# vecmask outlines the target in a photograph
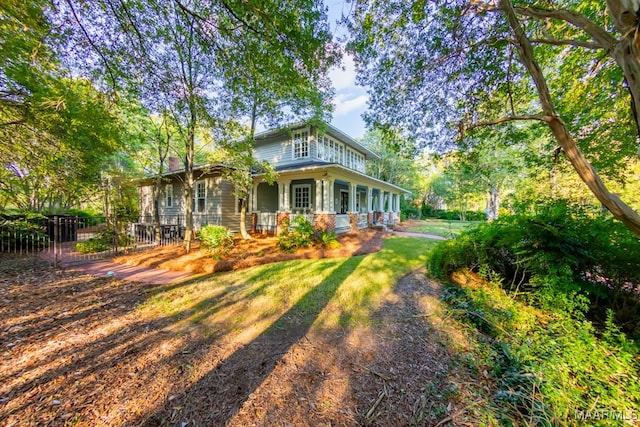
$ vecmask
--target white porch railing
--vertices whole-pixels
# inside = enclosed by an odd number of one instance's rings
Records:
[[[390,218],[389,212],[383,212],[383,224],[388,225],[389,223],[389,216]]]
[[[358,216],[358,220],[357,227],[360,229],[367,228],[368,226],[368,214],[366,213],[359,213]]]
[[[349,215],[341,214],[337,214],[336,217],[336,233],[342,233],[350,231],[350,217]]]
[[[296,217],[302,217],[307,221],[312,224],[314,223],[314,214],[296,214],[292,213],[291,215],[290,213],[290,223],[293,224]]]
[[[257,215],[257,222],[256,227],[257,231],[266,232],[275,232],[277,223],[277,213],[259,212]]]

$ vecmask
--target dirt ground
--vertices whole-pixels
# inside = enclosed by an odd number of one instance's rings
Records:
[[[441,285],[426,278],[420,269],[404,277],[396,286],[394,298],[375,314],[373,325],[329,331],[303,328],[287,314],[250,343],[237,336],[212,337],[195,326],[185,329],[176,317],[158,316],[140,309],[146,298],[165,288],[153,288],[149,285],[58,270],[41,260],[0,257],[0,426],[62,425],[95,426],[345,426],[478,425],[475,409],[483,403],[471,390],[483,388],[483,376],[473,377],[456,353],[466,340],[440,306]],[[174,261],[159,255],[148,262],[163,266]],[[368,250],[382,237],[372,232]],[[341,250],[363,250],[344,243]]]

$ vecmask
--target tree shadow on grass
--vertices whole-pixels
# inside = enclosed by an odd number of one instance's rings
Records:
[[[335,294],[337,290],[362,261],[362,257],[354,257],[341,262],[329,276],[301,297],[291,308],[248,344],[241,347],[193,384],[182,390],[174,390],[170,393],[172,397],[154,411],[143,416],[139,421],[143,425],[179,424],[187,422],[191,425],[224,425],[232,419],[246,401],[271,373],[277,364],[293,345],[305,336],[313,323]],[[202,411],[205,406],[208,410]]]

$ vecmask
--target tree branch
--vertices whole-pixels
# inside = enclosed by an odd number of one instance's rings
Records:
[[[70,9],[76,22],[79,26],[83,34],[86,38],[88,42],[95,52],[99,55],[102,60],[107,71],[111,79],[114,90],[115,90],[117,86],[117,82],[108,60],[94,42],[85,28],[80,21],[75,9],[71,0],[65,0]]]
[[[603,48],[600,44],[585,41],[577,40],[560,40],[548,38],[542,39],[531,39],[531,43],[542,44],[546,44],[558,46],[567,45],[589,49],[598,50]]]
[[[481,127],[491,126],[504,123],[516,121],[527,121],[534,120],[538,121],[549,122],[553,119],[551,116],[543,115],[515,115],[511,116],[506,116],[495,120],[489,121],[478,122],[467,125],[464,124],[464,122],[460,122],[458,126],[462,137],[466,131]]]
[[[563,9],[551,10],[534,7],[513,7],[514,11],[519,15],[537,19],[555,19],[567,22],[580,29],[590,36],[598,46],[600,48],[609,51],[617,42],[616,38],[581,14],[570,10]]]

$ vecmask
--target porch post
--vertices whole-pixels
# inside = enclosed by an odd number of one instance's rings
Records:
[[[324,195],[323,212],[335,212],[333,207],[334,203],[334,180],[329,178],[324,180],[323,179],[324,191]]]
[[[356,185],[350,182],[349,185],[349,212],[356,212]]]
[[[366,203],[367,201],[366,211],[367,213],[372,211],[372,188],[373,187],[369,186],[367,188],[367,194]]]
[[[283,205],[284,209],[286,212],[290,212],[290,187],[291,181],[285,181],[283,185],[284,194],[283,195]]]
[[[377,212],[382,212],[384,209],[384,194],[385,194],[380,188],[378,195],[379,193],[378,200]]]
[[[320,179],[316,179],[315,182],[315,202],[314,204],[316,213],[324,211],[323,196],[324,191],[323,186],[324,181]]]
[[[254,183],[253,188],[251,202],[251,212],[253,212],[257,211],[257,205],[258,187],[259,183]]]

